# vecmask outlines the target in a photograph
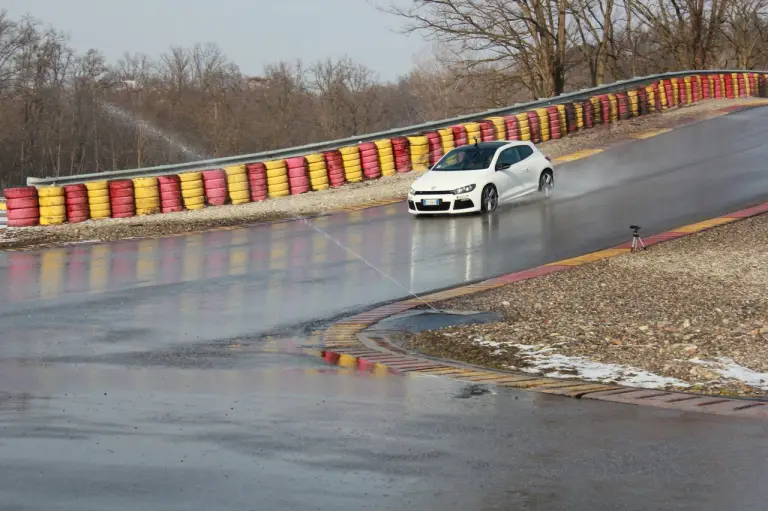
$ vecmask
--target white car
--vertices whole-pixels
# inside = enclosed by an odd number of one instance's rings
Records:
[[[554,186],[554,172],[551,160],[539,151],[533,143],[524,141],[493,141],[461,146],[449,151],[428,171],[414,182],[408,194],[408,209],[412,215],[435,214],[456,214],[482,211],[488,213],[494,212],[499,204],[536,192],[541,192],[548,196]]]

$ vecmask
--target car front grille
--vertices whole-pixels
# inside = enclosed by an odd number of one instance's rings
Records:
[[[463,199],[459,200],[455,200],[453,209],[455,210],[459,210],[473,208],[474,204],[472,200],[468,199]]]
[[[442,201],[439,205],[435,206],[426,206],[422,204],[424,203],[419,202],[415,202],[416,209],[419,211],[447,211],[451,208],[451,203],[449,202]]]

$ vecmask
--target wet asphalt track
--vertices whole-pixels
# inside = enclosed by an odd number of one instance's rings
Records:
[[[296,352],[297,344],[319,342],[312,333],[326,318],[405,295],[405,291],[302,222],[286,223],[162,239],[0,254],[0,487],[0,510],[235,509],[601,509],[765,509],[768,427],[759,423],[506,391],[463,399],[456,396],[462,384],[431,378],[357,376]],[[493,217],[411,219],[400,204],[316,219],[313,223],[415,293],[522,269],[630,240],[628,224],[639,223],[649,234],[768,200],[768,119],[765,108],[737,113],[561,166],[554,198],[501,208]]]

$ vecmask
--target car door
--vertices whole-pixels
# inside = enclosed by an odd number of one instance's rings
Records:
[[[538,187],[539,176],[537,172],[535,158],[533,158],[534,152],[533,148],[526,144],[522,144],[515,147],[517,154],[518,162],[515,166],[515,171],[521,183],[522,191],[527,191],[534,187]]]
[[[499,199],[503,201],[522,193],[525,187],[523,182],[520,178],[520,172],[518,168],[519,162],[519,157],[516,146],[502,150],[498,157],[495,168],[494,181],[497,187],[499,195]]]

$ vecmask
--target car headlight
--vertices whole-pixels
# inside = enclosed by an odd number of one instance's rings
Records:
[[[468,193],[474,190],[476,186],[475,184],[471,184],[463,187],[458,188],[454,190],[453,189],[453,194],[457,195],[459,194]]]

